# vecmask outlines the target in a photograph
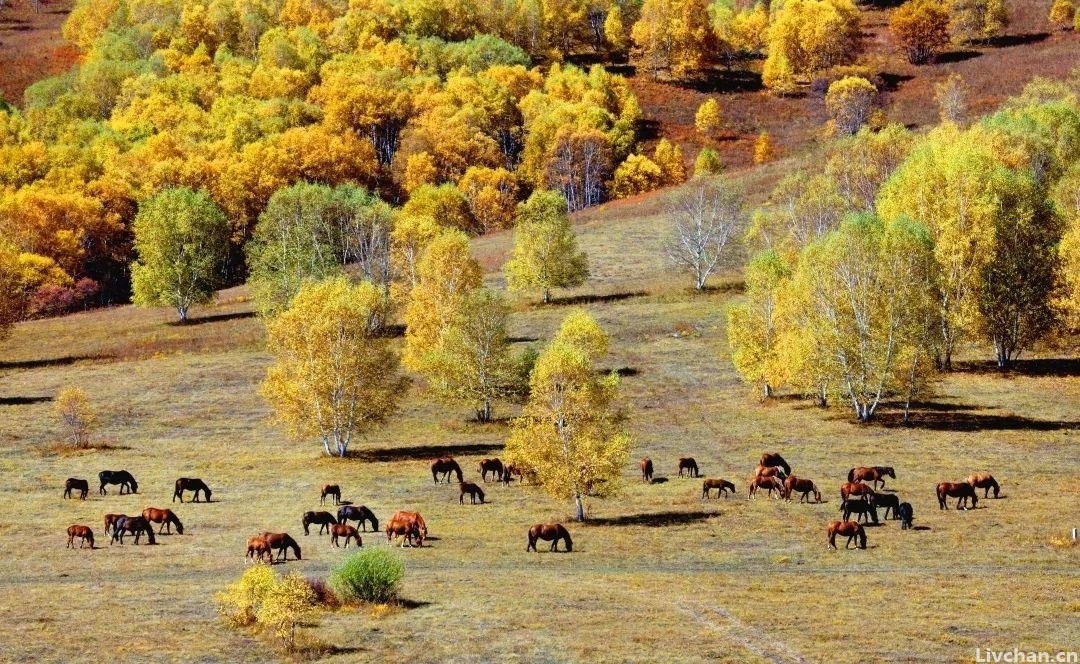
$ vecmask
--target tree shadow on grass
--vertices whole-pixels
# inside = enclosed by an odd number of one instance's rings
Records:
[[[705,93],[727,93],[756,92],[763,89],[762,78],[760,74],[750,70],[724,70],[707,70],[700,72],[701,76],[695,80],[677,82],[673,85]]]
[[[168,325],[178,327],[186,327],[246,319],[257,317],[254,311],[239,312],[220,314],[216,314],[194,318],[189,318],[185,322],[175,321],[168,322]]]
[[[73,364],[84,361],[98,361],[114,359],[113,355],[75,355],[56,358],[52,358],[36,360],[28,360],[0,362],[0,371],[16,369],[33,369],[72,365]]]
[[[1035,377],[1080,377],[1080,358],[1049,358],[1045,359],[1034,359],[1014,360],[1009,369],[999,369],[994,361],[959,362],[954,365],[955,372],[980,374],[1011,375],[1017,375]]]
[[[937,431],[964,432],[995,431],[1047,431],[1080,430],[1080,421],[1062,421],[1040,420],[1014,415],[1000,415],[947,411],[940,412],[926,411],[913,412],[908,422],[903,422],[903,413],[879,413],[875,419],[876,425],[888,428],[910,428]]]
[[[633,526],[639,526],[660,527],[695,523],[719,517],[719,513],[699,512],[661,512],[657,513],[644,513],[605,518],[596,518],[587,520],[584,525],[589,526],[610,526],[614,527]]]
[[[1046,32],[1038,32],[1034,33],[1030,33],[1011,35],[1004,35],[993,37],[987,40],[987,45],[996,48],[1005,48],[1038,43],[1043,41],[1050,37],[1050,33]]]
[[[7,405],[28,405],[53,401],[53,396],[34,396],[32,397],[0,397],[0,406]]]
[[[576,305],[615,302],[648,295],[648,291],[635,291],[628,292],[605,294],[590,294],[561,297],[553,297],[549,304],[552,305]],[[541,303],[535,306],[546,306]]]
[[[959,50],[957,51],[951,51],[939,54],[935,58],[934,62],[938,64],[957,63],[976,58],[981,57],[982,53],[971,50]]]
[[[346,457],[364,461],[379,462],[393,462],[413,460],[430,460],[438,457],[451,456],[460,456],[483,455],[503,449],[503,443],[473,443],[456,445],[430,445],[406,447],[398,447],[379,449],[355,451],[348,451]]]

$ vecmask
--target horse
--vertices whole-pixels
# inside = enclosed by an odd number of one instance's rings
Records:
[[[504,465],[500,459],[496,458],[482,459],[478,464],[478,471],[481,472],[482,480],[486,482],[488,473],[492,473],[495,480],[497,481],[501,479],[504,473]]]
[[[323,505],[327,496],[332,496],[334,500],[334,506],[339,505],[341,501],[341,493],[339,485],[335,484],[328,484],[322,486],[321,490],[320,505]]]
[[[464,495],[469,494],[471,499],[471,503],[475,504],[478,496],[481,504],[485,503],[485,495],[482,489],[477,484],[470,482],[460,482],[460,488],[459,503],[463,504]]]
[[[432,476],[435,483],[439,484],[439,476],[442,475],[448,484],[450,481],[449,477],[451,472],[456,474],[458,482],[463,481],[463,474],[461,469],[457,462],[451,457],[442,457],[432,461],[431,468]]]
[[[792,492],[797,492],[801,493],[800,503],[805,501],[809,503],[809,494],[813,494],[816,502],[820,503],[822,501],[820,492],[812,480],[806,479],[801,479],[793,475],[789,475],[784,481],[784,498],[790,502]]]
[[[780,466],[784,471],[785,475],[790,475],[791,469],[789,465],[779,453],[766,453],[761,454],[758,465],[767,467],[772,466]]]
[[[111,530],[115,531],[115,524],[121,519],[127,518],[126,516],[121,514],[105,514],[103,519],[104,525],[104,532],[107,536]]]
[[[848,482],[866,481],[872,483],[874,489],[882,489],[885,485],[884,477],[888,476],[896,479],[895,473],[893,467],[883,466],[877,466],[873,467],[858,467],[850,469],[848,475]]]
[[[162,528],[166,529],[166,533],[171,534],[171,526],[175,525],[178,534],[182,535],[184,531],[182,524],[175,514],[170,509],[161,509],[148,507],[143,510],[142,515],[147,521],[162,524],[157,534],[161,534]]]
[[[247,553],[244,559],[250,559],[256,562],[265,557],[268,564],[273,564],[273,557],[270,545],[265,539],[259,536],[248,538],[247,545]]]
[[[77,537],[81,539],[79,549],[84,548],[85,544],[89,541],[90,549],[94,550],[94,536],[92,531],[88,526],[76,524],[67,528],[68,539],[66,548],[74,548],[74,539]]]
[[[345,540],[344,548],[348,548],[350,540],[355,539],[356,547],[362,547],[362,542],[360,534],[355,527],[347,524],[335,524],[330,527],[331,541],[334,546],[341,546],[337,543],[342,536]]]
[[[297,560],[302,560],[301,554],[301,550],[297,542],[287,533],[278,533],[264,532],[259,535],[267,542],[271,549],[275,549],[279,552],[277,559],[287,561],[287,549],[291,547]]]
[[[558,544],[560,540],[565,540],[565,552],[572,552],[573,544],[569,533],[563,525],[558,523],[550,523],[548,524],[536,524],[530,527],[528,534],[528,541],[526,552],[530,550],[537,552],[536,543],[538,539],[552,542],[549,550],[553,552],[558,552]]]
[[[850,546],[853,539],[858,538],[857,548],[866,549],[866,534],[861,524],[851,521],[834,521],[829,523],[827,528],[828,542],[828,548],[836,549],[835,541],[837,534],[847,536],[846,549],[851,548]]]
[[[888,519],[891,510],[893,520],[899,518],[898,511],[900,504],[900,499],[896,494],[876,493],[871,500],[876,508],[885,508],[885,513],[882,519]]]
[[[910,503],[904,502],[899,507],[898,511],[901,522],[901,530],[912,529],[913,515],[913,509]]]
[[[74,478],[68,478],[65,483],[65,490],[63,494],[63,499],[71,498],[72,490],[78,490],[80,493],[80,497],[83,501],[87,498],[89,487],[88,481],[84,479]]]
[[[172,501],[175,502],[178,497],[181,503],[184,503],[183,494],[184,491],[194,491],[194,496],[193,502],[199,502],[199,492],[202,491],[205,495],[206,502],[210,502],[212,492],[208,486],[200,478],[178,478],[176,482]]]
[[[328,533],[331,525],[339,524],[332,513],[321,511],[317,512],[313,511],[305,511],[302,517],[302,523],[305,535],[309,536],[309,524],[320,524],[319,534],[322,534],[325,529]]]
[[[138,485],[133,476],[127,470],[113,471],[106,470],[99,472],[100,487],[99,491],[102,496],[107,494],[105,487],[108,484],[116,484],[120,485],[120,495],[124,495],[124,488],[127,487],[129,493],[137,493]]]
[[[716,489],[718,499],[722,493],[726,497],[729,490],[733,495],[736,491],[735,486],[732,482],[722,479],[712,478],[708,478],[703,481],[702,498],[707,500],[711,489]]]
[[[999,485],[992,475],[988,473],[977,473],[969,476],[966,482],[976,488],[985,488],[984,498],[988,498],[989,491],[993,489],[996,498],[998,498],[1000,489]]]
[[[502,477],[503,483],[508,486],[515,476],[522,482],[526,479],[526,475],[532,475],[528,473],[524,467],[510,464],[504,464],[504,471]]]
[[[691,457],[678,459],[678,474],[681,478],[684,474],[684,470],[687,474],[687,476],[694,478],[699,477],[699,468],[695,459]]]
[[[651,483],[652,481],[654,471],[653,467],[653,463],[651,459],[647,457],[642,457],[639,462],[643,482]]]
[[[393,514],[386,526],[387,542],[391,542],[398,535],[402,536],[401,548],[405,546],[407,540],[411,546],[423,547],[423,541],[427,534],[426,524],[418,513],[414,512],[398,511]]]
[[[946,497],[953,497],[958,498],[956,509],[968,509],[967,504],[969,497],[971,501],[971,508],[977,507],[977,495],[974,486],[966,482],[958,483],[944,482],[937,485],[936,492],[940,509],[947,510]]]
[[[362,530],[366,532],[366,524],[370,521],[373,533],[379,531],[379,523],[372,511],[365,506],[356,506],[346,505],[338,509],[337,518],[338,522],[345,523],[350,520],[356,521],[360,525]]]
[[[859,515],[856,519],[862,519],[864,523],[868,523],[871,519],[875,525],[879,523],[876,509],[873,503],[863,500],[853,499],[849,499],[842,502],[839,509],[843,514],[844,519],[846,522],[853,513]]]
[[[867,500],[871,500],[876,493],[869,485],[858,482],[849,482],[842,485],[840,489],[841,500],[843,501],[853,496],[860,496]]]
[[[156,542],[153,530],[148,520],[142,516],[128,516],[119,518],[115,523],[113,530],[113,536],[110,545],[118,540],[122,546],[125,533],[133,533],[135,537],[134,544],[138,546],[140,537],[144,532],[148,537],[148,544],[154,545]]]
[[[786,479],[787,475],[781,466],[762,466],[760,465],[755,468],[754,477],[776,477],[782,481]]]
[[[750,482],[750,486],[748,494],[748,499],[755,498],[756,494],[758,488],[768,489],[768,494],[771,498],[773,490],[776,490],[778,499],[783,496],[784,488],[779,479],[775,477],[753,477]]]

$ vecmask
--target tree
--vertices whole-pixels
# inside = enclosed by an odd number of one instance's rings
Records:
[[[878,92],[872,83],[863,78],[855,76],[847,76],[830,84],[825,99],[826,107],[837,131],[844,135],[854,134],[869,118]]]
[[[224,214],[205,194],[184,188],[166,190],[144,201],[134,222],[134,242],[139,258],[131,267],[132,275],[133,301],[140,306],[174,306],[182,323],[186,322],[190,305],[210,301],[219,282],[219,272],[227,252],[230,229]]]
[[[418,266],[421,257],[430,242],[444,230],[430,215],[411,215],[400,213],[394,220],[390,238],[391,246],[391,259],[395,272],[404,278],[403,291],[405,295],[419,283]]]
[[[544,303],[550,303],[550,289],[575,287],[584,283],[589,274],[587,254],[579,249],[569,220],[565,199],[557,192],[540,190],[533,193],[518,209],[518,219],[515,227],[513,252],[504,269],[510,290],[519,291],[537,288],[542,290]]]
[[[662,176],[660,167],[645,155],[632,154],[616,169],[613,180],[612,191],[614,198],[623,198],[651,191],[661,186]]]
[[[763,69],[763,84],[778,94],[787,94],[784,90],[794,83],[794,78],[807,78],[820,71],[852,62],[859,48],[860,30],[858,10],[851,0],[786,0],[776,12],[768,33],[768,56]]]
[[[546,182],[548,186],[561,192],[565,198],[571,213],[600,203],[604,200],[604,186],[611,173],[612,151],[609,138],[600,130],[590,129],[576,131],[567,125],[557,130],[555,140],[546,161]]]
[[[754,214],[750,235],[761,238],[767,246],[782,250],[799,250],[837,227],[845,214],[851,210],[849,204],[839,192],[836,180],[824,173],[812,174],[800,171],[783,178],[770,195],[768,204]]]
[[[873,131],[867,127],[860,129],[855,135],[834,141],[827,150],[826,175],[835,182],[837,192],[852,210],[872,213],[880,188],[909,155],[914,145],[914,136],[901,124],[891,124],[878,131]]]
[[[467,198],[470,210],[480,232],[486,232],[511,227],[518,198],[519,188],[515,175],[503,168],[490,168],[473,166],[468,169],[457,185]]]
[[[949,43],[949,11],[936,0],[908,0],[890,15],[889,28],[912,64],[924,64],[932,60],[941,49]]]
[[[664,249],[670,262],[678,269],[689,273],[693,278],[696,290],[704,289],[707,279],[719,266],[730,241],[742,234],[746,226],[746,218],[742,208],[742,197],[720,178],[698,178],[668,206],[667,214],[672,220],[672,230]]]
[[[758,165],[764,164],[770,162],[775,159],[775,148],[768,132],[763,131],[759,135],[755,142],[753,158],[754,163]]]
[[[706,138],[716,138],[722,126],[722,120],[719,105],[715,99],[711,97],[700,105],[695,115],[695,126],[699,134]]]
[[[955,73],[935,84],[935,99],[939,106],[939,114],[942,122],[950,122],[958,124],[964,119],[967,109],[966,99],[967,95],[967,88],[961,75]]]
[[[292,651],[295,645],[295,633],[297,625],[310,621],[318,612],[316,593],[303,576],[295,572],[287,575],[269,588],[262,599],[255,617],[259,623],[272,629],[275,635],[280,638],[288,651]]]
[[[406,164],[404,181],[402,186],[406,193],[410,193],[422,185],[434,185],[438,177],[438,170],[433,157],[426,150],[408,155]]]
[[[68,387],[61,390],[55,399],[54,410],[59,417],[66,432],[66,437],[76,449],[83,449],[89,446],[90,435],[97,427],[98,416],[89,402],[89,397],[85,391],[77,387]]]
[[[666,139],[661,139],[655,150],[653,160],[660,169],[662,186],[673,186],[683,183],[686,178],[685,164],[681,148],[677,145],[671,143]]]
[[[787,366],[779,350],[782,327],[779,319],[780,309],[777,304],[777,293],[782,284],[791,277],[791,268],[775,250],[768,249],[753,257],[746,269],[746,302],[727,306],[727,330],[734,366],[745,382],[762,388],[764,399],[772,396],[774,390],[782,384]]]
[[[785,96],[795,94],[797,87],[795,77],[789,59],[783,54],[767,58],[763,66],[762,75],[762,82],[764,86],[777,96]]]
[[[18,263],[19,254],[16,249],[4,239],[0,239],[0,340],[4,339],[10,332],[15,323],[23,318],[26,310],[27,300]]]
[[[425,216],[430,217],[442,226],[459,229],[466,232],[477,232],[476,223],[471,214],[465,195],[450,182],[438,186],[430,185],[422,185],[413,190],[401,211],[403,215],[412,217]]]
[[[950,32],[954,41],[959,43],[981,41],[987,41],[1004,30],[1008,26],[1009,20],[1008,8],[1005,0],[952,0],[949,7],[950,17]]]
[[[628,461],[631,441],[614,408],[619,382],[618,374],[598,375],[593,362],[607,352],[607,336],[592,317],[582,311],[568,315],[553,339],[537,360],[530,379],[530,396],[521,416],[513,420],[506,446],[506,455],[510,463],[519,464],[533,471],[539,483],[555,498],[575,501],[575,519],[585,521],[583,498],[587,496],[609,496],[617,491],[621,471]]]
[[[709,24],[708,11],[704,0],[645,0],[641,7],[640,17],[631,30],[631,37],[635,46],[634,52],[653,78],[659,78],[662,71],[677,79],[685,79],[707,65],[713,49],[714,34]]]
[[[1059,248],[1060,273],[1063,281],[1061,299],[1059,305],[1067,317],[1071,328],[1076,329],[1080,328],[1080,214],[1076,214],[1063,235]]]
[[[320,439],[327,455],[344,458],[352,440],[393,414],[408,384],[398,371],[399,359],[389,346],[388,340],[372,334],[370,320],[384,310],[385,292],[367,281],[352,285],[343,277],[304,284],[285,311],[267,323],[267,344],[273,361],[259,390],[273,408],[275,421],[284,426],[291,437],[301,439],[315,436]]]

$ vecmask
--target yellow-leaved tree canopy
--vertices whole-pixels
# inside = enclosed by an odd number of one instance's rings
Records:
[[[568,217],[566,201],[558,192],[539,190],[533,193],[526,202],[519,206],[517,222],[514,235],[514,249],[511,257],[504,267],[510,290],[519,291],[537,288],[542,290],[544,303],[550,303],[550,289],[574,287],[583,284],[589,273],[587,254],[579,249]]]

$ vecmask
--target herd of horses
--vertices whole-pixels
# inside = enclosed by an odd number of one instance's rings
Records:
[[[153,524],[159,524],[157,534],[172,534],[173,526],[181,536],[184,532],[184,525],[171,509],[147,507],[138,515],[108,513],[103,516],[104,535],[112,534],[110,545],[118,543],[123,546],[125,535],[134,535],[134,544],[138,545],[144,534],[148,545],[157,544]],[[100,484],[99,491],[100,495],[107,495],[106,485],[119,485],[119,494],[137,494],[139,486],[132,474],[125,470],[113,471],[105,470],[98,474]],[[203,494],[206,501],[210,502],[211,490],[200,478],[178,478],[175,483],[173,502],[178,499],[183,503],[183,491],[194,491],[194,502],[199,502],[199,493]],[[80,539],[80,550],[88,544],[92,551],[95,547],[94,531],[85,524],[73,524],[67,528],[68,539],[67,548],[74,548],[74,539]],[[64,498],[73,498],[73,492],[78,491],[80,500],[86,500],[89,489],[89,481],[81,478],[69,478],[65,481]]]

